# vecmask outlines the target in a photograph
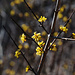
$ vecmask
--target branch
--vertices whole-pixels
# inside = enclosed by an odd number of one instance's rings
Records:
[[[31,12],[35,17],[36,19],[39,23],[40,24],[40,28],[41,26],[46,32],[48,35],[48,32],[45,28],[42,23],[38,21],[38,18],[37,17],[33,11],[29,6],[26,1],[27,0],[24,0],[24,2]]]
[[[27,63],[30,67],[32,71],[35,75],[37,75],[33,68],[32,68],[30,64],[25,56],[22,51],[21,52],[20,50],[21,54]],[[19,49],[18,46],[14,40],[11,36],[10,34],[5,27],[4,25],[3,27],[8,34],[11,39],[17,48],[18,49]]]
[[[45,62],[46,54],[47,54],[49,45],[50,45],[51,40],[50,36],[51,37],[53,30],[55,26],[57,16],[59,7],[60,1],[61,0],[57,0],[55,10],[52,22],[51,29],[50,33],[48,34],[48,38],[45,45],[44,50],[44,54],[42,54],[38,68],[37,73],[38,71],[38,75],[40,75],[41,70],[43,66],[44,60]]]

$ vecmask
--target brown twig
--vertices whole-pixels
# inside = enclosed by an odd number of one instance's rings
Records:
[[[32,68],[30,64],[25,56],[22,51],[21,52],[20,50],[21,54],[27,63],[30,67],[31,71],[36,75],[37,75],[33,68]],[[11,36],[10,34],[5,27],[4,25],[3,27],[8,34],[11,39],[17,48],[18,49],[19,49],[18,46],[14,40]]]
[[[41,70],[43,66],[44,60],[45,62],[46,55],[48,51],[48,48],[50,44],[51,40],[51,38],[50,38],[54,29],[55,25],[58,12],[60,1],[61,0],[57,0],[55,10],[52,22],[51,29],[50,33],[48,34],[48,38],[45,45],[44,50],[44,54],[42,54],[38,68],[37,72],[38,74],[39,75],[40,75]]]

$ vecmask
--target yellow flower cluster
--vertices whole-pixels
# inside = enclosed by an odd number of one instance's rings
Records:
[[[26,35],[25,37],[24,32],[21,37],[21,40],[23,44],[24,42],[25,40],[26,42]]]
[[[36,55],[37,55],[41,56],[42,54],[43,52],[44,54],[43,48],[41,47],[42,48],[38,47],[36,49]]]
[[[21,53],[20,50],[22,49],[18,49],[15,53],[15,57],[17,57],[18,58]]]
[[[46,44],[42,41],[37,43],[39,44],[38,45],[41,47],[42,47]]]
[[[72,33],[72,38],[75,39],[75,33]]]
[[[31,69],[30,68],[29,64],[26,68],[26,72],[27,72]]]
[[[64,16],[63,19],[64,23],[65,22],[68,20],[67,16]]]
[[[58,17],[59,19],[63,18],[63,16],[62,12],[64,12],[64,10],[66,7],[66,5],[63,5],[60,9],[60,11],[58,13]]]
[[[6,69],[5,71],[7,75],[15,75],[15,71],[14,70]]]
[[[11,2],[10,5],[13,6],[16,4],[19,4],[25,1],[23,0],[15,0]]]
[[[10,13],[11,16],[14,16],[15,15],[15,11],[13,10],[11,10]]]
[[[51,48],[50,49],[50,50],[55,51],[57,51],[56,44],[54,44],[50,43],[50,46],[52,44]]]
[[[61,25],[60,25],[59,29],[64,32],[67,33],[68,29],[65,27]]]
[[[43,16],[43,17],[41,16],[38,21],[40,22],[44,22],[48,19],[46,18]]]
[[[28,28],[30,27],[25,24],[22,24],[21,26],[22,28],[25,32],[28,31],[28,33],[32,33],[32,29]]]
[[[32,36],[33,40],[34,38],[37,43],[40,39],[41,41],[41,33],[38,33],[34,32],[34,35]]]

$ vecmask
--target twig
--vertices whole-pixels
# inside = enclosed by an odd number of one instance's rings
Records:
[[[25,56],[22,51],[21,52],[20,50],[21,54],[27,63],[30,67],[32,71],[35,75],[37,75],[33,68],[32,68],[30,64]],[[8,34],[11,39],[17,48],[18,49],[19,49],[18,46],[14,40],[11,36],[10,34],[5,27],[4,25],[3,27]]]
[[[50,36],[51,37],[53,30],[55,26],[57,15],[59,7],[60,1],[61,0],[57,0],[55,10],[52,22],[51,29],[50,33],[48,34],[48,38],[45,45],[44,50],[44,54],[42,54],[38,68],[37,73],[38,71],[38,75],[40,75],[41,70],[43,66],[44,60],[45,62],[46,54],[47,54],[49,45],[50,45],[51,40]]]
[[[52,37],[50,38],[60,39],[68,41],[75,41],[75,39],[69,38],[57,37]]]
[[[20,26],[12,17],[9,18],[11,18],[13,22],[15,22],[16,25],[21,29],[23,33],[31,39],[36,45],[40,47],[35,41],[35,40],[28,35]]]
[[[51,72],[52,71],[54,64],[53,64],[55,59],[55,55],[57,54],[54,53],[52,62],[50,68],[51,68]],[[73,15],[75,11],[75,8],[67,21],[64,25],[65,27]],[[52,42],[48,49],[49,50],[54,42],[56,41],[56,38],[52,41]],[[61,30],[56,37],[57,37],[63,32]]]
[[[26,1],[27,0],[24,0],[24,2],[29,9],[35,17],[36,19],[39,23],[40,24],[40,28],[41,26],[46,32],[48,35],[48,32],[45,28],[42,23],[38,21],[38,18],[37,17],[33,11],[29,6]]]

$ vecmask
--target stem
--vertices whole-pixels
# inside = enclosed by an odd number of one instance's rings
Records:
[[[26,1],[27,0],[24,0],[24,2],[31,12],[35,17],[36,19],[39,23],[40,24],[40,28],[41,26],[46,32],[48,35],[48,32],[45,28],[42,23],[38,21],[38,18],[37,17],[33,11],[29,6]]]
[[[25,56],[22,51],[20,51],[23,57],[27,63],[30,67],[32,71],[35,75],[37,75],[33,68],[32,68],[30,64]],[[5,27],[4,25],[3,27],[8,34],[11,39],[17,48],[18,49],[19,49],[18,46],[14,40],[11,36],[10,34]]]
[[[44,54],[42,54],[38,68],[37,73],[38,71],[38,75],[40,75],[41,70],[43,66],[44,60],[45,62],[46,54],[47,54],[49,45],[50,45],[51,40],[50,36],[51,37],[53,30],[55,26],[57,15],[59,7],[60,1],[61,0],[57,0],[55,10],[52,22],[51,29],[50,33],[48,34],[48,38],[45,45],[44,50]]]

